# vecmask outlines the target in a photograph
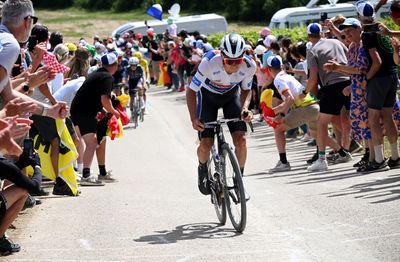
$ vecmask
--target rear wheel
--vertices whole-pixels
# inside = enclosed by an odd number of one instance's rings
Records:
[[[222,148],[223,157],[222,160],[222,169],[224,173],[225,184],[224,191],[226,206],[232,224],[236,231],[240,233],[243,232],[246,226],[247,215],[247,211],[245,195],[244,187],[240,170],[238,162],[236,156],[233,151],[228,144],[224,144]]]
[[[215,211],[221,225],[225,225],[227,217],[226,206],[224,199],[224,193],[222,184],[221,179],[221,174],[218,173],[218,170],[217,165],[219,165],[213,157],[211,155],[211,159],[209,161],[209,175],[211,191],[211,200],[214,206]]]

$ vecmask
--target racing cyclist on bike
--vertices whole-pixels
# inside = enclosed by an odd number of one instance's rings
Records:
[[[253,59],[245,54],[245,40],[238,34],[232,33],[224,36],[220,45],[220,50],[213,50],[206,53],[201,62],[195,75],[186,92],[187,104],[193,128],[200,132],[201,141],[197,151],[199,161],[198,172],[198,186],[201,193],[206,195],[211,193],[208,181],[208,171],[207,162],[210,156],[210,152],[214,142],[214,132],[213,128],[205,128],[204,123],[208,122],[217,121],[218,109],[222,107],[225,119],[242,118],[243,121],[229,122],[228,125],[232,137],[236,155],[240,166],[242,175],[243,173],[247,155],[246,136],[245,136],[247,129],[245,121],[249,122],[253,117],[252,113],[248,109],[251,98],[251,92],[252,80],[256,70],[256,65]]]
[[[128,91],[130,98],[130,105],[129,105],[131,112],[131,120],[133,123],[133,117],[134,115],[133,110],[139,110],[134,106],[135,104],[136,95],[138,92],[139,98],[139,102],[141,109],[145,109],[145,104],[143,96],[144,90],[144,72],[142,68],[139,64],[139,59],[136,57],[131,57],[129,60],[129,65],[126,69],[124,81],[124,84],[128,86]]]

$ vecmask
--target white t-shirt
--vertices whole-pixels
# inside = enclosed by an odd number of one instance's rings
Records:
[[[69,107],[71,107],[72,102],[77,92],[80,88],[84,82],[86,78],[82,76],[76,79],[69,81],[63,86],[59,89],[53,94],[56,100],[58,101],[62,101],[66,102]]]
[[[8,76],[10,76],[15,63],[17,60],[18,56],[20,53],[20,47],[17,40],[15,38],[4,25],[0,25],[0,66],[2,66],[6,71]],[[5,87],[5,85],[1,85],[0,88],[0,93],[2,92]]]
[[[291,75],[288,74],[283,71],[279,72],[281,73],[278,73],[274,80],[274,84],[276,88],[284,100],[285,100],[285,94],[289,89],[294,98],[296,98],[301,94],[304,89],[303,85],[298,81]]]
[[[223,94],[233,89],[238,86],[245,90],[249,90],[251,89],[253,77],[256,71],[256,64],[252,58],[244,54],[244,60],[237,72],[232,74],[227,74],[224,69],[221,55],[218,50],[207,52],[203,58],[193,79],[189,86],[189,88],[196,92],[202,87],[213,93],[219,94]]]
[[[62,73],[58,73],[55,78],[51,81],[46,84],[49,86],[49,87],[52,94],[53,94],[59,89],[63,86],[64,82],[64,75]]]

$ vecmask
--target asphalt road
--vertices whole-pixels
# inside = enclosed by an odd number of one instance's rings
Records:
[[[22,251],[9,257],[1,257],[0,261],[30,262],[117,261],[376,261],[400,261],[400,170],[364,175],[356,174],[350,163],[332,166],[328,172],[311,174],[306,172],[305,160],[313,154],[313,149],[298,141],[288,143],[288,155],[293,171],[277,174],[268,174],[268,169],[274,166],[278,158],[271,128],[255,122],[255,133],[248,135],[249,157],[244,180],[251,199],[248,203],[248,223],[244,234],[236,234],[229,222],[220,227],[209,198],[200,194],[197,188],[196,134],[191,128],[186,107],[184,94],[167,92],[158,88],[149,94],[149,114],[137,130],[127,129],[123,138],[108,143],[107,166],[111,169],[120,182],[100,187],[81,187],[82,193],[80,197],[44,197],[42,205],[23,212],[15,223],[17,230],[9,230],[9,234],[15,242],[22,245]]]

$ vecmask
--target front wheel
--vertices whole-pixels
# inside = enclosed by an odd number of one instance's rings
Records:
[[[242,233],[246,226],[247,215],[247,211],[245,195],[244,187],[240,170],[237,158],[233,151],[228,144],[224,144],[222,148],[223,157],[222,168],[224,175],[225,182],[224,193],[227,210],[231,221],[233,226],[237,232]]]
[[[218,172],[218,167],[219,163],[211,156],[211,158],[209,161],[209,178],[211,190],[211,200],[214,206],[215,211],[218,219],[220,223],[220,225],[225,225],[227,216],[226,205],[226,204],[224,200],[224,195],[223,184],[221,176]]]

